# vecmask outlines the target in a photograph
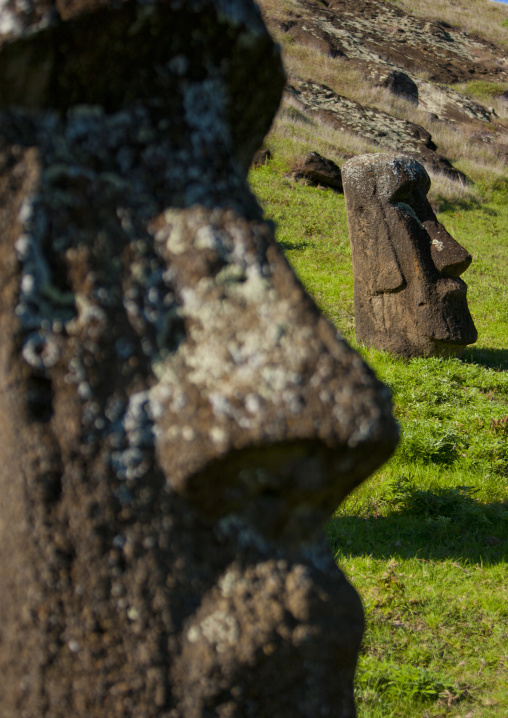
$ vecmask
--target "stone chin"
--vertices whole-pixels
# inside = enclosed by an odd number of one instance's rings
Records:
[[[425,357],[460,358],[465,348],[477,340],[477,333],[471,320],[472,327],[464,328],[463,333],[456,333],[454,338],[439,338],[422,334],[412,333],[388,334],[382,330],[375,333],[370,333],[362,338],[361,333],[357,331],[358,341],[368,346],[399,355],[406,359],[417,357]]]

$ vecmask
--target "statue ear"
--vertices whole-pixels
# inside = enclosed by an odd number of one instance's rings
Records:
[[[396,254],[389,236],[389,227],[383,222],[378,226],[376,235],[373,239],[370,255],[370,261],[372,269],[371,274],[371,290],[372,294],[376,294],[399,291],[406,286],[406,282],[401,270]]]
[[[364,212],[354,213],[350,212],[347,217],[350,222],[350,236],[354,237],[355,241],[351,243],[354,264],[358,267],[357,276],[361,276],[367,287],[368,293],[372,295],[399,291],[405,287],[406,283],[390,238],[390,229],[385,217],[373,217]],[[365,229],[364,224],[370,225]]]

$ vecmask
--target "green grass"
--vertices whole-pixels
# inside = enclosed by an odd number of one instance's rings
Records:
[[[481,102],[488,103],[497,96],[508,91],[508,84],[506,83],[491,82],[482,80],[475,80],[465,83],[461,83],[453,86],[454,89],[475,99]],[[508,21],[506,21],[506,26],[508,26]]]
[[[342,334],[351,340],[354,336],[353,309],[353,281],[351,269],[351,256],[344,199],[330,190],[317,190],[281,176],[268,165],[251,172],[251,185],[259,199],[270,197],[266,212],[277,224],[277,240],[304,285],[328,319],[341,327]]]
[[[394,457],[344,502],[326,528],[338,563],[361,594],[368,622],[357,673],[356,690],[359,718],[428,718],[436,716],[491,718],[508,715],[508,209],[505,202],[508,180],[487,180],[477,187],[480,201],[441,201],[440,221],[473,254],[474,260],[464,277],[468,284],[469,304],[480,336],[477,344],[466,350],[462,359],[415,359],[408,361],[371,349],[359,348],[368,362],[393,391],[394,409],[402,429],[402,440]],[[251,172],[250,181],[268,216],[275,220],[279,242],[305,287],[341,333],[355,346],[352,271],[344,198],[330,191],[307,187],[284,178],[284,168],[273,163]]]

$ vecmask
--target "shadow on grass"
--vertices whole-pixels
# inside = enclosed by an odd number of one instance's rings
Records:
[[[491,565],[508,560],[508,502],[484,504],[474,499],[468,487],[458,487],[433,491],[417,489],[406,485],[398,495],[390,498],[390,504],[394,505],[394,510],[384,515],[365,514],[361,516],[339,515],[331,520],[327,527],[328,538],[334,550],[348,557],[367,555],[380,559],[387,559],[395,557],[434,560],[454,559],[474,564]]]
[[[494,216],[498,213],[489,207],[484,207],[479,199],[475,197],[468,197],[466,198],[449,200],[438,194],[437,196],[431,204],[436,214],[441,212],[444,214],[452,214],[459,211],[463,212],[480,211],[490,216]]]
[[[283,251],[289,251],[291,250],[302,251],[312,246],[312,243],[305,240],[297,243],[282,240],[278,242],[279,247],[281,247]]]
[[[508,370],[508,349],[497,349],[469,347],[465,349],[462,359],[463,361],[477,364],[500,371],[504,371]]]
[[[450,200],[438,195],[434,201],[434,207],[438,212],[447,213],[454,213],[459,210],[462,211],[471,211],[480,212],[488,216],[497,216],[498,212],[490,207],[485,206],[481,200],[473,196],[465,198],[458,198]]]

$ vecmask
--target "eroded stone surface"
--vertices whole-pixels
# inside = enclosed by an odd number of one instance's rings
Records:
[[[443,22],[426,20],[409,14],[385,0],[329,0],[325,3],[315,0],[297,0],[286,8],[286,17],[269,22],[269,26],[293,36],[296,42],[309,45],[332,57],[345,57],[353,61],[371,62],[405,70],[417,75],[423,72],[434,82],[448,84],[469,80],[473,76],[484,79],[494,79],[508,75],[508,62],[499,48],[479,37],[468,34]]]
[[[401,151],[412,156],[434,171],[443,173],[452,178],[467,181],[464,174],[452,166],[448,160],[437,152],[431,134],[422,126],[395,117],[374,107],[366,107],[357,102],[339,95],[324,85],[291,77],[291,82],[286,91],[294,103],[298,103],[305,112],[318,117],[321,121],[329,124],[336,128],[360,135],[376,145],[396,151]]]
[[[302,164],[290,174],[296,180],[302,179],[313,186],[324,187],[328,187],[337,192],[342,192],[342,181],[340,168],[331,160],[322,156],[313,150],[306,155]]]
[[[360,599],[334,564],[320,528],[342,498],[392,453],[397,437],[388,391],[318,312],[289,267],[246,184],[246,171],[277,107],[284,81],[277,52],[250,0],[169,0],[147,4],[82,1],[22,6],[6,2],[1,10],[0,76],[6,81],[0,110],[1,346],[0,358],[2,450],[0,524],[2,591],[0,599],[0,689],[4,717],[193,718],[208,716],[294,717],[325,714],[354,716],[352,680],[363,623]],[[24,68],[24,92],[7,82],[11,67]]]
[[[467,286],[460,277],[473,258],[438,222],[426,197],[431,182],[422,165],[407,156],[360,155],[344,164],[342,170],[353,262],[356,333],[359,342],[406,356],[459,356],[466,345],[476,342],[477,334],[467,304],[466,294]]]
[[[308,51],[333,59],[323,61],[316,57],[311,61],[327,65],[329,78],[350,71],[352,67],[362,75],[367,86],[399,87],[399,97],[405,97],[428,115],[429,125],[422,114],[418,123],[434,133],[433,123],[440,123],[449,130],[450,124],[459,125],[471,136],[470,124],[479,125],[479,131],[487,130],[490,143],[500,157],[508,158],[506,125],[491,108],[486,107],[446,85],[478,79],[499,84],[500,94],[508,75],[508,65],[504,52],[483,39],[441,22],[429,22],[409,14],[383,0],[342,0],[322,2],[318,0],[296,0],[277,9],[266,2],[266,14],[270,30],[284,43],[289,36],[294,44],[304,45]],[[405,111],[400,106],[396,117],[373,106],[366,106],[335,93],[335,107],[320,111],[320,95],[324,87],[305,74],[304,64],[300,72],[298,57],[294,55],[291,64],[293,76],[288,81],[298,90],[299,75],[314,87],[312,100],[306,110],[322,119],[377,144],[388,151],[410,153],[428,169],[442,171],[452,179],[465,180],[464,175],[453,168],[440,149],[427,146],[418,154],[422,142],[415,135],[414,114],[409,104],[405,115],[409,121],[406,128],[399,115]],[[400,94],[401,84],[393,80],[402,75],[407,77],[406,89]],[[419,136],[423,128],[419,127],[415,134]]]

